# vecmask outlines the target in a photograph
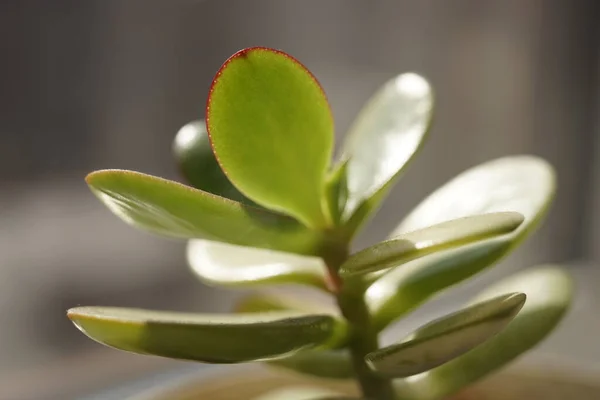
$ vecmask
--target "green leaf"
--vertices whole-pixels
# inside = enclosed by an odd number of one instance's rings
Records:
[[[351,379],[354,375],[354,371],[348,350],[308,350],[298,352],[290,356],[271,361],[268,364],[278,367],[289,369],[302,374],[331,379]]]
[[[445,222],[425,228],[400,235],[392,239],[377,244],[352,255],[340,268],[341,277],[347,277],[355,275],[362,275],[395,267],[407,262],[432,253],[454,247],[460,246],[512,232],[523,222],[523,216],[514,212],[502,212],[471,216]]]
[[[206,129],[206,125],[204,120],[199,120],[188,123],[179,130],[174,140],[173,147],[173,153],[179,165],[180,171],[190,184],[196,188],[226,198],[248,204],[252,203],[238,191],[231,183],[221,169],[214,155]]]
[[[227,60],[216,75],[211,88],[206,111],[207,127],[217,159],[232,183],[246,196],[265,207],[294,216],[309,226],[321,228],[328,225],[323,199],[326,174],[330,161],[333,145],[333,120],[325,94],[316,79],[305,67],[292,57],[280,51],[264,48],[251,48],[240,51]]]
[[[347,162],[347,177],[348,197],[345,212],[346,219],[352,216],[350,223],[355,230],[372,211],[376,209],[387,191],[422,145],[429,127],[433,108],[433,95],[429,83],[422,77],[413,73],[406,73],[388,81],[370,100],[361,112],[348,133],[342,156],[342,162]],[[375,196],[377,201],[368,201]]]
[[[408,400],[431,400],[445,398],[466,386],[484,377],[495,370],[502,367],[543,340],[554,328],[563,317],[571,301],[573,289],[571,279],[565,271],[553,266],[546,266],[517,274],[494,285],[483,292],[473,301],[480,301],[492,298],[503,292],[524,292],[527,296],[527,302],[510,324],[500,333],[471,351],[441,366],[405,380],[398,381],[397,390],[400,398]]]
[[[505,235],[498,238],[490,239],[470,245],[433,254],[405,264],[400,268],[394,269],[382,276],[367,289],[365,299],[373,319],[373,323],[378,331],[383,329],[396,319],[416,308],[424,302],[444,289],[463,281],[492,265],[507,254],[512,245],[512,240]]]
[[[335,315],[339,314],[338,310],[325,304],[308,299],[304,297],[294,297],[280,294],[262,293],[252,293],[243,297],[236,303],[234,312],[239,313],[252,313],[261,312],[284,311],[294,311],[306,313],[325,313]]]
[[[411,376],[431,369],[441,365],[473,349],[498,333],[508,324],[519,311],[525,302],[526,296],[522,293],[510,293],[474,305],[426,324],[397,344],[386,347],[368,354],[365,359],[370,368],[384,376],[394,378]]]
[[[326,186],[326,198],[329,214],[336,225],[341,221],[343,212],[347,201],[347,195],[346,168],[347,164],[343,163],[335,169],[331,171],[327,179]]]
[[[204,282],[210,285],[231,286],[247,286],[265,284],[304,284],[326,290],[326,269],[321,258],[304,256],[276,251],[227,244],[204,240],[190,240],[187,247],[187,258],[193,272]]]
[[[317,349],[313,350],[300,351],[292,355],[267,362],[272,366],[291,370],[298,373],[331,379],[348,379],[354,375],[352,364],[347,350],[329,350]],[[317,312],[324,313],[324,304],[313,303],[304,298],[296,298],[260,293],[255,293],[244,297],[236,304],[234,312],[239,313],[257,313],[291,311],[313,313]],[[332,315],[337,314],[336,310],[331,310]]]
[[[462,173],[434,192],[409,214],[391,235],[398,235],[449,220],[476,214],[505,211],[520,212],[525,218],[525,222],[514,232],[515,245],[529,233],[546,213],[555,192],[555,180],[553,168],[544,160],[531,156],[511,156],[487,162]]]
[[[220,315],[193,314],[106,307],[80,307],[69,310],[68,316],[82,332],[96,341],[115,348],[137,353],[212,363],[235,363],[259,360],[266,360],[292,354],[297,351],[321,346],[328,347],[337,344],[345,334],[345,324],[329,315],[304,315],[296,313],[279,313]]]
[[[85,179],[95,195],[115,214],[130,225],[155,233],[173,237],[186,238],[200,238],[225,242],[230,244],[278,250],[309,255],[315,254],[321,240],[317,233],[309,230],[296,221],[288,217],[236,202],[171,181],[131,171],[113,170],[105,170],[92,173]]]

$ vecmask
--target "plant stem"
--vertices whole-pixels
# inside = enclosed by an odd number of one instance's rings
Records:
[[[365,355],[379,348],[378,333],[373,326],[367,306],[364,300],[364,292],[352,286],[343,285],[338,273],[339,266],[346,260],[348,252],[346,248],[340,251],[328,252],[328,257],[324,257],[330,276],[330,281],[336,284],[336,296],[338,305],[349,326],[350,333],[349,346],[354,369],[363,397],[372,400],[395,400],[395,394],[390,381],[375,374],[368,366],[365,361]]]
[[[338,296],[338,304],[343,315],[349,323],[351,334],[349,345],[353,365],[357,379],[364,397],[375,400],[393,400],[395,396],[391,383],[387,379],[377,376],[367,365],[364,358],[367,354],[379,348],[377,332],[373,328],[368,310],[364,301],[362,293],[356,294],[342,290]]]

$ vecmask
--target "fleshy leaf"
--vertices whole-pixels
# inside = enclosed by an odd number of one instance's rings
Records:
[[[311,350],[301,351],[287,357],[277,359],[269,362],[269,364],[278,367],[289,369],[302,374],[316,376],[321,378],[336,379],[351,379],[354,375],[354,369],[348,351],[342,349],[340,350]]]
[[[201,280],[210,285],[233,286],[245,286],[263,284],[303,284],[312,286],[322,289],[326,289],[325,274],[326,268],[320,258],[249,247],[238,246],[205,240],[190,240],[187,247],[187,258],[192,270]]]
[[[456,249],[447,250],[418,259],[405,264],[400,268],[394,269],[381,277],[370,286],[366,292],[365,298],[377,330],[382,330],[389,324],[406,313],[412,311],[424,302],[444,289],[463,281],[492,265],[507,254],[512,244],[512,239],[505,235],[499,238],[489,239]]]
[[[239,313],[252,313],[261,312],[284,311],[293,311],[305,313],[325,313],[335,315],[339,314],[338,310],[328,305],[308,299],[304,297],[296,297],[279,294],[257,292],[259,293],[252,293],[241,298],[235,305],[234,312]]]
[[[518,213],[510,212],[502,212],[471,216],[445,222],[425,228],[400,235],[392,239],[376,244],[353,255],[341,266],[340,271],[341,276],[362,275],[395,267],[407,262],[432,253],[454,247],[460,246],[512,232],[523,222],[523,216]]]
[[[398,235],[449,220],[476,214],[505,211],[519,212],[525,217],[525,221],[514,233],[516,242],[525,236],[545,214],[552,200],[555,190],[555,180],[553,168],[544,160],[531,156],[513,156],[498,159],[479,165],[462,173],[431,194],[408,215],[391,236]]]
[[[80,307],[69,310],[68,316],[82,332],[96,341],[115,348],[136,353],[153,355],[211,363],[235,363],[259,360],[266,360],[292,354],[297,351],[321,346],[328,347],[338,343],[344,335],[345,327],[341,321],[327,315],[310,315],[294,313],[237,314],[227,315],[194,314],[107,307]]]
[[[314,254],[320,242],[316,232],[310,230],[291,218],[265,210],[239,203],[171,181],[131,171],[113,170],[105,170],[92,173],[85,179],[93,192],[112,212],[131,225],[153,233],[182,238],[202,238],[237,245],[258,247],[309,255]]]
[[[439,367],[404,380],[397,381],[397,390],[400,398],[410,400],[431,400],[445,398],[466,386],[484,377],[493,371],[502,367],[542,341],[555,327],[564,315],[570,304],[572,296],[572,281],[566,272],[554,266],[547,266],[517,274],[490,287],[474,300],[480,301],[495,297],[500,293],[519,291],[527,294],[527,300],[523,308],[506,328],[491,339],[469,352]]]
[[[221,169],[214,155],[206,128],[205,120],[197,120],[189,123],[183,126],[178,132],[173,143],[173,152],[182,174],[193,187],[226,198],[244,203],[250,204],[251,202],[238,191],[231,183]]]
[[[512,293],[493,298],[433,321],[420,328],[399,343],[378,350],[367,355],[366,360],[370,368],[384,376],[394,378],[411,376],[431,369],[441,365],[473,349],[498,333],[513,319],[525,302],[526,296],[522,293]]]
[[[388,81],[369,101],[359,115],[348,133],[342,156],[342,162],[347,162],[347,178],[348,198],[345,211],[346,219],[351,216],[355,220],[350,224],[358,225],[376,208],[383,197],[380,192],[385,192],[420,148],[424,140],[429,127],[433,106],[433,95],[429,83],[422,77],[413,73],[406,73]],[[376,196],[378,201],[366,201]]]
[[[291,215],[312,227],[324,227],[329,225],[323,201],[326,175],[329,166],[333,145],[333,119],[325,94],[314,76],[299,62],[283,52],[266,48],[251,48],[240,51],[227,60],[216,75],[211,88],[206,111],[207,126],[215,154],[221,166],[234,185],[246,196],[262,206]]]

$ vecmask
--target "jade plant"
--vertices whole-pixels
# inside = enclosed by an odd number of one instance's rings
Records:
[[[181,170],[190,186],[132,171],[102,170],[89,174],[86,180],[93,193],[115,214],[130,225],[160,235],[188,240],[187,255],[192,270],[205,284],[242,288],[286,284],[307,285],[331,295],[337,307],[333,310],[305,301],[255,291],[241,300],[231,315],[200,314],[107,307],[77,307],[68,311],[69,318],[88,336],[105,345],[132,352],[214,364],[257,362],[322,378],[355,380],[360,399],[436,399],[445,397],[500,368],[541,341],[557,324],[569,306],[572,290],[569,277],[557,266],[543,265],[495,283],[458,311],[435,320],[388,345],[379,344],[380,333],[441,292],[489,268],[512,251],[534,230],[549,208],[556,187],[551,166],[540,158],[524,155],[495,159],[465,171],[429,196],[400,222],[387,239],[356,252],[351,249],[353,238],[376,211],[422,145],[429,130],[433,107],[432,89],[424,78],[411,72],[387,81],[358,115],[333,163],[334,123],[328,101],[317,79],[297,60],[281,51],[260,47],[241,50],[227,60],[215,76],[206,102],[205,119],[185,125],[176,136],[173,149]]]

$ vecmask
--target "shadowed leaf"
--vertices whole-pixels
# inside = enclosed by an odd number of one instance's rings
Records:
[[[375,281],[366,291],[365,298],[377,330],[382,330],[392,322],[403,315],[414,310],[421,304],[445,289],[463,281],[492,265],[506,255],[512,245],[511,237],[504,236],[437,253],[412,261],[392,270]]]
[[[248,204],[253,203],[242,195],[231,183],[221,169],[214,155],[206,129],[206,125],[204,120],[199,120],[188,123],[179,130],[173,142],[173,153],[178,163],[181,173],[193,187],[226,198]]]
[[[521,310],[509,325],[495,336],[471,351],[427,372],[402,380],[398,380],[396,387],[398,394],[402,399],[413,400],[431,400],[445,398],[494,371],[502,367],[542,341],[555,327],[564,315],[571,301],[572,295],[572,281],[565,271],[553,266],[546,266],[532,270],[523,272],[497,283],[486,290],[473,301],[480,301],[492,298],[502,293],[519,291],[527,294],[527,301]]]
[[[407,262],[434,252],[464,245],[508,233],[514,231],[523,221],[522,215],[512,212],[503,212],[471,216],[445,222],[407,233],[377,244],[359,252],[351,256],[340,268],[340,274],[344,276],[361,275],[395,267]]]
[[[107,307],[80,307],[69,310],[68,316],[82,332],[96,341],[115,348],[137,353],[212,363],[235,363],[276,358],[304,349],[333,346],[341,340],[345,334],[345,324],[329,315],[311,315],[295,313],[280,313],[217,315],[194,314]]]
[[[95,195],[116,215],[128,224],[150,232],[178,238],[200,238],[238,245],[271,249],[303,254],[314,254],[318,248],[320,240],[317,233],[309,230],[291,218],[265,210],[245,205],[171,181],[131,171],[113,170],[105,170],[92,173],[85,179]]]
[[[504,328],[518,312],[525,302],[526,296],[522,293],[510,293],[474,305],[431,322],[420,328],[399,343],[381,349],[366,355],[366,361],[371,368],[382,375],[393,378],[411,376],[429,370],[445,363],[469,351],[492,337]]]

